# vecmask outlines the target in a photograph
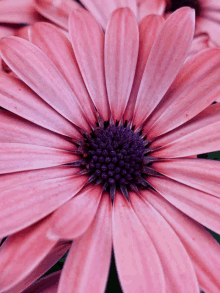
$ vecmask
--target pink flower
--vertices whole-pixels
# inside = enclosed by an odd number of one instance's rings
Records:
[[[203,225],[220,234],[220,209],[219,188],[220,162],[191,158],[198,154],[219,150],[220,140],[220,104],[211,104],[220,96],[220,50],[215,48],[203,51],[184,63],[194,34],[194,11],[189,8],[179,9],[164,22],[162,16],[146,16],[138,26],[135,17],[129,8],[116,10],[111,16],[105,34],[93,17],[83,9],[76,10],[70,15],[69,25],[71,42],[53,25],[46,23],[37,23],[29,27],[28,34],[29,41],[16,37],[5,38],[0,41],[0,54],[17,78],[0,72],[0,105],[7,110],[1,110],[0,121],[0,173],[0,198],[1,214],[0,237],[9,236],[0,248],[0,292],[21,292],[42,275],[70,248],[68,256],[57,287],[57,275],[49,277],[48,285],[53,284],[46,292],[96,292],[104,292],[106,284],[113,246],[119,278],[124,292],[158,292],[199,293],[199,288],[209,292],[219,292],[220,246],[203,227]]]

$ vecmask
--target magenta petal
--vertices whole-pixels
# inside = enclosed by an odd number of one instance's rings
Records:
[[[12,70],[18,76],[44,100],[59,113],[63,115],[64,117],[78,126],[84,128],[88,127],[81,106],[67,82],[52,61],[38,48],[31,43],[23,39],[16,37],[9,37],[1,40],[0,45],[0,52],[3,59]]]
[[[123,291],[127,293],[141,292],[145,292],[147,287],[149,292],[159,292],[163,293],[166,292],[165,287],[165,283],[163,269],[157,253],[152,241],[137,216],[128,202],[121,194],[117,193],[114,203],[113,210],[113,244],[117,270]]]
[[[16,186],[8,190],[3,191],[0,196],[2,210],[0,215],[0,219],[2,223],[0,227],[0,237],[14,233],[38,221],[52,212],[74,196],[83,186],[87,180],[87,177],[81,176],[70,176],[68,177],[43,180]],[[7,217],[7,221],[3,220]]]
[[[176,76],[182,65],[187,55],[193,36],[194,31],[195,15],[194,10],[187,7],[184,7],[174,12],[166,21],[163,26],[155,41],[148,59],[141,82],[140,86],[134,111],[134,118],[133,123],[138,126],[143,123],[156,107],[166,92]]]
[[[59,286],[58,293],[80,293],[84,292],[99,293],[103,293],[106,285],[110,263],[112,246],[111,219],[111,203],[108,195],[103,195],[95,218],[88,230],[80,237],[74,240],[63,269]]]
[[[51,228],[48,234],[48,237],[52,237],[64,239],[73,239],[78,237],[86,231],[90,225],[94,218],[98,208],[102,193],[102,189],[99,185],[94,187],[88,188],[66,203],[56,211],[53,213],[51,221]]]
[[[49,252],[53,247],[56,243],[56,241],[47,239],[46,236],[49,226],[50,219],[46,219],[39,223],[7,238],[7,239],[1,247],[0,252],[1,263],[2,265],[0,269],[0,291],[9,289],[15,285],[29,274],[40,262]]]
[[[83,10],[75,10],[71,15],[69,21],[69,28],[72,46],[83,78],[89,93],[93,102],[99,113],[105,120],[109,120],[109,108],[105,84],[104,61],[104,36],[103,32],[98,24],[94,18],[87,11]]]
[[[167,222],[164,219],[152,206],[141,197],[134,194],[130,194],[131,203],[133,208],[153,242],[159,256],[164,272],[166,284],[170,292],[186,293],[184,292],[193,293],[200,292],[195,272],[191,261],[184,247],[181,242]]]
[[[124,9],[119,9],[112,14],[107,27],[105,37],[105,69],[107,92],[112,116],[114,120],[120,121],[126,107],[132,86],[137,62],[139,42],[138,28],[135,17],[130,9],[122,8]]]
[[[147,191],[146,190],[143,194],[146,200],[152,204],[157,211],[161,214],[174,230],[180,239],[183,244],[193,263],[200,286],[205,292],[218,292],[220,287],[219,271],[220,269],[220,258],[218,257],[220,253],[220,246],[218,242],[213,238],[211,234],[206,231],[202,226],[185,215],[179,210],[167,202],[167,201],[157,194]]]

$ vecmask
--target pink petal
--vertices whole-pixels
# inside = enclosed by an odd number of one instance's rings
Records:
[[[117,10],[113,13],[110,19],[106,30],[105,41],[105,67],[106,83],[111,113],[114,120],[120,121],[125,110],[131,90],[135,73],[137,61],[139,40],[137,22],[131,10],[127,8]]]
[[[75,9],[82,8],[76,1],[68,0],[58,0],[60,1],[54,0],[35,0],[35,8],[45,17],[67,30],[68,30],[68,19],[71,12]]]
[[[211,43],[209,35],[206,33],[200,33],[196,35],[195,35],[193,39],[187,59],[187,60],[191,58],[196,54],[202,51],[203,50],[210,48],[212,46]]]
[[[102,189],[100,186],[96,186],[91,188],[89,188],[82,192],[71,200],[66,203],[56,211],[53,213],[51,221],[51,228],[48,234],[48,237],[66,239],[72,239],[76,238],[80,236],[87,230],[94,218],[98,208],[102,193]]]
[[[23,292],[39,292],[37,291],[33,291],[37,289],[43,289],[43,283],[37,283],[39,282],[33,283],[50,269],[63,255],[67,252],[70,247],[70,242],[60,241],[51,249],[51,250],[47,256],[40,263],[34,270],[32,270],[30,274],[17,284],[10,289],[3,292],[6,293]],[[40,282],[45,280],[45,289],[48,285],[48,289],[51,286],[53,289],[53,283],[48,280],[44,279],[48,277],[46,277],[41,279],[40,278]],[[57,277],[56,288],[56,290],[58,286],[58,282],[60,274]],[[28,289],[24,291],[22,290],[26,289],[27,287]],[[31,285],[32,285],[29,289],[28,287]],[[55,279],[54,281],[54,286],[55,284]],[[42,284],[42,288],[41,285],[39,285]]]
[[[56,66],[68,82],[70,86],[81,105],[84,111],[90,122],[90,123],[95,124],[94,107],[87,91],[83,80],[74,54],[72,48],[71,44],[67,38],[63,34],[59,29],[52,25],[47,23],[37,23],[29,27],[28,35],[30,41],[41,49]]]
[[[0,173],[2,174],[20,171],[38,169],[42,168],[46,168],[63,164],[72,163],[78,159],[78,157],[70,152],[65,151],[46,147],[28,144],[10,143],[0,143]]]
[[[172,204],[189,216],[203,225],[214,231],[218,234],[220,231],[220,216],[219,212],[220,206],[220,199],[207,193],[198,190],[187,186],[177,182],[164,177],[164,178],[149,177],[148,181],[153,187],[157,191],[166,199]]]
[[[0,103],[2,107],[32,122],[43,127],[48,129],[62,134],[67,136],[80,138],[80,135],[76,130],[73,124],[60,115],[24,84],[23,82],[16,78],[12,77],[7,74],[0,72]]]
[[[186,293],[184,292],[193,293],[200,292],[198,285],[197,279],[195,273],[192,263],[181,242],[172,229],[160,214],[147,202],[141,197],[134,194],[130,194],[131,203],[133,208],[153,242],[158,254],[165,274],[165,278],[166,284],[171,292]]]
[[[0,39],[4,37],[6,37],[14,34],[15,30],[16,29],[10,26],[2,25],[0,25]],[[0,3],[1,5],[1,1]]]
[[[106,1],[100,0],[93,0],[95,1],[87,0],[82,0],[83,5],[91,12],[102,26],[105,30],[105,28],[112,12],[118,8],[124,7],[128,7],[133,11],[136,16],[137,12],[137,7],[136,0],[122,0]]]
[[[176,129],[160,137],[156,138],[156,139],[151,145],[152,148],[154,148],[167,145],[190,134],[200,130],[200,129],[213,125],[219,121],[220,109],[220,104],[213,104],[200,113],[195,117],[183,125],[182,125]]]
[[[103,293],[106,285],[110,263],[112,246],[111,223],[111,203],[108,195],[103,195],[98,211],[92,224],[86,232],[80,237],[76,239],[73,243],[65,263],[60,282],[58,292],[73,293],[89,292],[94,293]]]
[[[134,112],[134,119],[133,124],[139,126],[147,118],[156,107],[166,92],[176,76],[182,65],[186,57],[193,37],[195,17],[194,10],[187,7],[184,7],[174,12],[166,21],[157,37],[153,46],[146,65],[138,93],[137,100]]]
[[[63,115],[64,117],[78,126],[84,128],[88,127],[81,107],[78,101],[67,82],[56,67],[46,55],[38,48],[26,40],[16,37],[9,37],[1,40],[0,45],[0,52],[3,59],[14,72],[18,76],[40,96],[59,113]]]
[[[164,15],[163,14],[165,10],[166,5],[166,1],[164,0],[137,0],[138,4],[138,19],[140,20],[147,15],[151,14],[162,15]]]
[[[191,119],[207,107],[219,97],[220,93],[220,88],[218,76],[220,72],[220,50],[212,48],[204,51],[189,60],[185,64],[179,73],[155,112],[156,112],[157,119],[152,126],[152,122],[150,121],[145,125],[145,129],[148,133],[148,139],[158,136],[171,130]],[[155,117],[154,113],[152,117]]]
[[[202,17],[198,17],[196,23],[196,28],[197,32],[204,32],[204,31],[208,33],[211,39],[211,41],[216,45],[214,46],[218,46],[220,45],[219,36],[220,31],[219,20],[219,14],[218,12],[218,17],[213,19],[212,15],[215,14],[212,10],[212,12],[208,14],[206,14]],[[215,6],[218,5],[217,1],[215,1]],[[211,20],[210,18],[211,16]]]
[[[147,287],[149,292],[165,292],[165,282],[162,267],[156,250],[151,240],[139,219],[128,202],[122,195],[118,193],[115,199],[113,208],[113,243],[116,262],[117,270],[123,291],[127,293],[140,292],[145,292]]]
[[[59,135],[40,127],[25,120],[21,119],[17,116],[9,112],[4,110],[0,110],[0,139],[1,143],[15,143],[30,144],[44,146],[54,148],[69,150],[74,150],[75,146],[70,142],[63,137]]]
[[[1,265],[0,272],[0,290],[7,290],[15,285],[29,274],[45,257],[54,246],[56,243],[56,241],[47,239],[46,236],[49,226],[50,218],[45,220],[11,236],[5,241],[0,250]]]
[[[70,166],[57,166],[59,167],[54,167],[50,168],[35,170],[20,172],[0,175],[0,189],[1,191],[9,189],[16,186],[28,184],[28,183],[40,181],[48,179],[54,179],[71,176],[76,175],[79,171],[81,169],[75,168],[70,168]]]
[[[161,197],[149,191],[145,191],[143,194],[147,201],[149,201],[171,226],[174,230],[182,242],[190,257],[193,263],[200,286],[205,292],[218,292],[220,287],[219,271],[220,269],[220,247],[217,241],[199,224],[192,220]]]
[[[11,0],[1,0],[0,3],[0,22],[3,23],[32,23],[38,20],[39,20],[39,16],[35,10],[34,7],[34,0],[21,0],[17,1]]]
[[[58,286],[60,275],[60,271],[55,272],[41,279],[35,283],[29,288],[26,290],[22,292],[24,293],[57,293]],[[4,292],[7,293],[14,293],[12,292]]]
[[[109,120],[109,108],[105,84],[104,65],[104,36],[103,32],[94,18],[87,11],[83,10],[75,10],[71,15],[69,21],[69,28],[72,46],[83,78],[91,98],[99,113],[105,120]]]
[[[198,159],[187,159],[178,159],[161,162],[157,162],[153,164],[153,168],[157,171],[177,181],[187,185],[218,197],[220,197],[220,192],[219,194],[220,186],[220,162],[212,160]]]
[[[0,197],[1,201],[1,212],[0,216],[1,222],[0,233],[0,237],[5,236],[25,228],[45,217],[74,196],[83,186],[87,180],[86,176],[71,176],[67,177],[61,178],[43,180],[16,186],[13,188],[2,192]],[[7,221],[3,220],[7,217]]]
[[[133,113],[139,88],[145,67],[152,47],[156,37],[158,34],[164,22],[164,19],[160,16],[153,15],[149,15],[142,20],[139,25],[139,50],[136,71],[130,97],[127,106],[124,116],[124,120],[126,120],[130,121],[132,118]]]

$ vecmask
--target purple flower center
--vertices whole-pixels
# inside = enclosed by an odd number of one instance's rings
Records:
[[[168,7],[167,11],[174,11],[182,7],[187,6],[188,6],[195,9],[196,12],[196,16],[199,16],[201,13],[201,8],[200,1],[198,0],[170,0],[170,5],[168,5]]]

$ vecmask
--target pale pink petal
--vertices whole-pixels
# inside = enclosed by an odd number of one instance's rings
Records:
[[[22,292],[25,293],[57,293],[58,285],[61,272],[62,271],[58,271],[56,272],[51,274],[41,279],[35,283],[29,288]],[[3,292],[6,293],[15,293],[13,292]]]
[[[103,293],[107,282],[108,272],[110,265],[112,245],[111,220],[111,203],[108,195],[103,195],[95,218],[88,230],[80,237],[74,240],[71,248],[65,263],[63,271],[61,275],[58,292],[61,293],[75,293],[90,292]]]
[[[220,44],[219,38],[220,30],[219,21],[219,17],[218,15],[218,19],[212,18],[213,12],[210,12],[210,13],[206,15],[206,14],[201,17],[198,17],[196,21],[196,30],[198,33],[201,32],[206,32],[208,33],[210,37],[212,42],[217,46],[219,46]],[[217,1],[216,2],[217,4]]]
[[[34,0],[35,4],[35,8],[45,17],[67,30],[68,30],[68,19],[71,12],[75,9],[82,8],[76,1],[68,0]]]
[[[72,46],[83,78],[91,98],[99,113],[105,120],[109,120],[109,108],[105,84],[104,65],[104,35],[102,30],[92,15],[86,11],[81,9],[82,10],[75,10],[71,15],[69,21],[69,28]]]
[[[126,120],[130,121],[132,118],[133,113],[139,88],[144,70],[152,47],[156,37],[164,23],[164,21],[163,17],[154,15],[149,15],[142,20],[139,25],[139,50],[137,63],[135,76],[134,79],[134,84],[133,82],[131,93],[124,116],[124,120]]]
[[[186,7],[184,7],[174,12],[166,21],[160,32],[157,36],[148,59],[141,82],[134,112],[134,119],[133,123],[138,126],[147,118],[156,107],[166,92],[176,76],[182,65],[187,55],[193,36],[194,31],[195,13],[193,9]]]
[[[83,191],[77,196],[72,199],[66,203],[56,211],[55,211],[51,219],[51,229],[49,230],[48,237],[55,238],[68,239],[72,239],[76,238],[80,236],[87,230],[94,218],[98,208],[102,193],[103,187],[97,186],[90,187]]]
[[[218,76],[220,72],[220,50],[216,49],[208,49],[198,54],[186,62],[169,89],[161,102],[158,106],[155,112],[157,119],[152,126],[152,120],[155,120],[155,116],[153,112],[152,118],[146,124],[144,128],[148,132],[148,139],[158,136],[171,130],[191,119],[215,101],[220,95],[220,85]]]
[[[193,39],[187,59],[187,60],[191,58],[196,54],[203,50],[207,49],[213,46],[210,40],[210,38],[208,34],[206,33],[200,33],[196,35],[195,35]]]
[[[37,267],[32,270],[30,274],[17,284],[10,289],[3,292],[6,293],[23,292],[34,292],[36,293],[36,291],[30,291],[33,290],[31,289],[36,290],[37,287],[39,290],[43,288],[39,284],[39,289],[38,286],[39,282],[33,283],[51,268],[63,255],[67,252],[71,245],[70,242],[64,241],[59,241],[51,250],[47,256],[43,259]],[[48,287],[49,287],[53,284],[48,281]],[[58,285],[58,281],[60,274],[57,278],[57,287]],[[28,288],[28,289],[24,291],[22,291],[26,288]],[[32,285],[29,289],[28,287],[31,285]],[[43,279],[40,279],[43,281],[44,277]],[[46,280],[45,283],[46,285]]]
[[[0,39],[4,37],[6,37],[14,34],[15,30],[16,29],[10,26],[2,25],[0,25]]]
[[[19,172],[15,173],[3,174],[0,175],[0,189],[1,191],[9,189],[16,186],[28,184],[28,183],[40,181],[48,179],[53,179],[66,177],[75,175],[79,173],[80,169],[78,168],[72,168],[69,166],[57,166],[59,167],[54,167],[50,168],[35,170]]]
[[[208,107],[203,111],[200,113],[195,117],[183,125],[182,125],[176,129],[160,137],[156,138],[156,139],[151,145],[152,148],[154,148],[167,145],[170,143],[182,138],[187,135],[210,125],[213,125],[219,121],[220,113],[220,104],[213,104]]]
[[[165,281],[162,266],[155,248],[149,236],[137,216],[128,202],[121,194],[117,193],[114,201],[113,212],[113,243],[116,262],[117,270],[123,291],[127,293],[141,292],[145,292],[147,287],[149,292],[159,292],[163,293],[166,292],[165,287]]]
[[[56,244],[56,240],[47,239],[46,235],[48,231],[50,222],[50,218],[38,223],[7,238],[0,250],[1,265],[0,272],[0,291],[7,290],[14,286],[29,274],[46,256],[55,245]]]
[[[157,171],[177,181],[187,185],[218,197],[220,197],[220,162],[212,160],[200,159],[176,159],[174,160],[164,161],[153,163],[153,168]]]
[[[87,176],[69,176],[69,177],[50,179],[29,183],[22,185],[16,186],[12,189],[3,191],[0,196],[1,204],[1,211],[0,218],[1,222],[0,233],[0,237],[14,233],[31,225],[49,214],[74,196],[83,186],[87,180]],[[3,220],[7,218],[7,221]]]
[[[50,131],[40,127],[17,116],[9,112],[10,111],[0,110],[0,143],[15,143],[30,144],[44,146],[54,148],[69,150],[74,150],[75,146],[70,142],[63,137]]]
[[[95,114],[94,116],[95,109],[87,91],[80,72],[77,63],[75,56],[73,52],[71,44],[67,38],[63,34],[60,30],[51,24],[39,22],[29,27],[28,32],[29,40],[43,51],[56,66],[68,82],[75,95],[79,101],[90,123],[95,124]]]
[[[16,37],[8,37],[10,38],[5,38],[0,41],[0,53],[2,58],[13,71],[20,78],[31,88],[59,113],[63,115],[64,117],[78,126],[84,128],[88,128],[82,108],[67,82],[53,63],[40,49],[24,39]]]
[[[34,123],[48,129],[62,134],[67,136],[79,138],[80,135],[76,129],[73,124],[60,115],[24,84],[23,82],[16,78],[12,77],[7,74],[0,72],[0,105],[4,108]]]
[[[34,7],[34,0],[16,0],[18,1],[12,0],[1,0],[0,3],[0,22],[3,23],[32,23],[36,21],[40,18],[36,11]]]
[[[127,8],[119,9],[113,13],[106,28],[105,41],[105,67],[106,83],[111,113],[114,121],[120,121],[125,110],[130,94],[134,78],[138,55],[139,41],[138,29],[136,20],[131,10]]]
[[[38,169],[51,167],[63,164],[71,163],[77,160],[79,158],[70,152],[52,148],[35,145],[28,144],[10,143],[0,143],[0,173],[2,174],[20,171]]]
[[[220,199],[207,193],[198,190],[169,179],[164,177],[164,178],[149,177],[147,180],[153,187],[157,191],[168,201],[189,216],[203,225],[216,232],[216,233],[220,233],[220,216],[219,212],[220,206]]]
[[[90,1],[92,0],[82,0],[83,5],[92,13],[104,29],[105,29],[106,26],[109,18],[112,12],[118,8],[127,7],[128,7],[132,10],[135,15],[137,15],[137,7],[136,0],[116,0],[106,1],[100,0]]]
[[[140,20],[147,15],[151,14],[162,15],[164,15],[163,14],[165,10],[166,5],[166,1],[164,0],[137,0],[138,12],[138,16],[137,16],[139,20]]]
[[[174,230],[182,242],[190,257],[193,263],[200,286],[205,292],[218,292],[220,287],[219,271],[220,269],[220,258],[218,257],[220,253],[220,246],[216,240],[202,226],[191,219],[185,215],[179,210],[170,204],[160,196],[148,191],[144,191],[143,194],[146,200],[150,202],[156,209],[166,220],[171,226]]]
[[[131,203],[133,208],[143,225],[150,237],[156,249],[160,259],[165,276],[166,285],[171,292],[186,293],[184,292],[193,293],[200,292],[195,272],[191,261],[184,247],[181,242],[172,229],[160,214],[147,202],[142,198],[133,193],[130,196]]]

